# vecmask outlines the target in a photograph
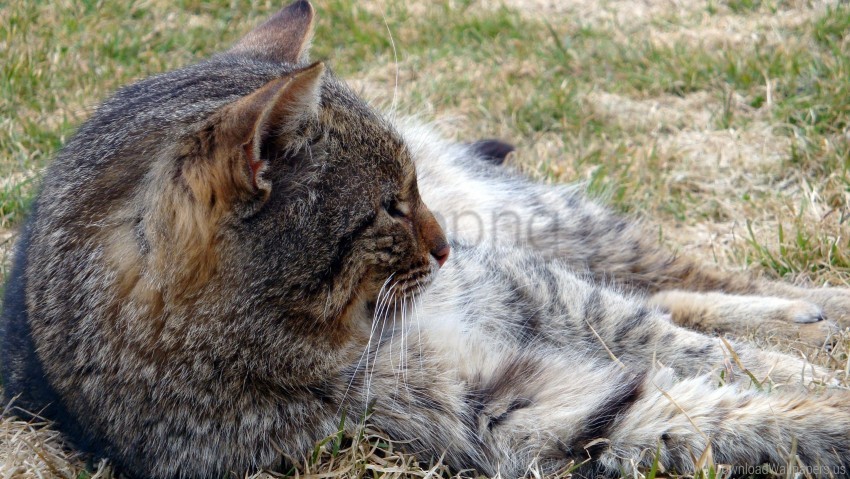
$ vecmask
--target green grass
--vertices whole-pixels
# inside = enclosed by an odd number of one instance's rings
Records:
[[[591,157],[608,172],[621,170],[622,144],[632,133],[595,116],[581,101],[588,92],[597,89],[638,98],[710,92],[718,97],[716,128],[745,127],[747,121],[728,103],[734,93],[743,96],[753,108],[765,107],[765,81],[773,80],[771,116],[784,135],[800,137],[800,146],[787,158],[790,165],[824,177],[847,168],[847,138],[836,138],[847,126],[850,94],[846,32],[850,18],[847,7],[832,8],[813,23],[786,33],[793,42],[734,49],[709,49],[687,44],[663,45],[646,38],[622,38],[603,28],[584,26],[579,19],[555,22],[524,16],[503,7],[482,14],[474,2],[432,4],[425,14],[413,14],[403,2],[393,2],[384,10],[367,10],[341,0],[331,0],[321,5],[313,57],[328,59],[341,76],[368,75],[368,69],[394,62],[391,33],[402,65],[415,72],[439,63],[455,75],[441,75],[438,82],[425,83],[404,99],[410,105],[428,100],[437,109],[475,109],[466,112],[475,122],[494,119],[519,138],[552,133],[565,139],[594,137],[613,147],[584,152],[581,145],[567,141],[564,158],[576,157],[572,170],[582,170]],[[16,54],[0,66],[0,109],[5,113],[0,134],[0,173],[6,176],[13,172],[42,168],[76,126],[108,92],[129,81],[193,61],[223,47],[272,9],[265,7],[244,11],[228,9],[228,3],[179,2],[175,5],[74,2],[47,3],[12,2],[0,27],[0,36]],[[20,219],[25,195],[32,193],[31,183],[0,197],[1,226],[14,226]],[[733,13],[760,9],[761,1],[727,2]],[[617,204],[625,206],[637,199],[621,191]],[[629,170],[609,178],[613,183],[628,182]],[[491,59],[526,59],[525,66]],[[471,64],[475,77],[459,74]],[[835,145],[823,152],[825,142]],[[676,205],[660,210],[677,211]],[[541,176],[552,176],[544,167]]]

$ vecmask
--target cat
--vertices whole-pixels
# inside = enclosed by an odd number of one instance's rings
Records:
[[[450,467],[510,478],[574,467],[577,477],[614,476],[649,467],[656,458],[664,470],[693,473],[699,456],[709,451],[717,463],[750,466],[785,464],[793,449],[801,462],[844,477],[850,464],[850,393],[839,388],[810,393],[805,386],[833,382],[826,372],[796,358],[682,327],[732,330],[765,325],[783,334],[824,342],[838,322],[845,325],[850,295],[842,289],[808,290],[712,270],[661,250],[638,225],[585,198],[576,187],[538,185],[497,164],[511,148],[491,142],[460,144],[444,140],[423,124],[387,120],[363,102],[322,63],[308,61],[314,11],[307,1],[295,1],[241,39],[231,49],[199,63],[126,86],[100,106],[52,161],[18,243],[0,322],[4,394],[24,417],[28,411],[50,418],[79,448],[108,459],[129,477],[182,478],[237,476],[260,469],[279,470],[340,428],[354,435],[362,417],[424,459],[441,457]],[[748,387],[752,377],[783,385],[768,393]],[[723,367],[723,385],[711,370]]]

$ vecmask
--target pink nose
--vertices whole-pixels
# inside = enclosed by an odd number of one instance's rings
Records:
[[[431,254],[437,261],[440,267],[442,267],[449,257],[450,249],[449,245],[445,243],[437,246],[431,250]]]

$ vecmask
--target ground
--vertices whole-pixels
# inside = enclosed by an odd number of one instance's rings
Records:
[[[850,8],[838,1],[768,0],[507,0],[373,1],[315,0],[318,22],[312,58],[325,60],[367,98],[393,114],[414,115],[438,123],[447,135],[462,140],[496,136],[518,145],[509,163],[544,182],[581,182],[615,208],[644,221],[672,249],[731,270],[742,270],[811,286],[850,284],[850,228],[846,223],[850,191]],[[283,3],[181,0],[144,0],[135,2],[10,0],[0,7],[0,50],[7,52],[0,67],[0,244],[7,255],[45,165],[74,129],[110,91],[130,81],[191,62],[224,48]],[[0,417],[0,477],[109,478],[110,470],[72,452],[51,430]],[[422,465],[376,435],[355,442],[330,440],[302,461],[295,474],[329,476],[446,476],[441,465]],[[829,353],[756,338],[837,369],[847,369],[847,340]]]

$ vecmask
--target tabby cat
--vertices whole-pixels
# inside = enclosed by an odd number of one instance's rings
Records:
[[[337,431],[343,417],[363,418],[425,459],[442,457],[451,467],[507,477],[556,471],[575,461],[578,476],[614,476],[650,466],[655,456],[666,470],[689,474],[709,448],[716,463],[742,465],[785,464],[793,450],[801,463],[846,476],[850,462],[850,393],[836,389],[810,394],[804,386],[831,379],[801,360],[680,327],[740,331],[753,326],[822,343],[833,329],[850,311],[850,294],[843,290],[807,290],[714,271],[662,251],[637,225],[584,198],[576,188],[536,185],[493,163],[509,150],[490,143],[449,143],[419,124],[388,121],[358,98],[322,64],[306,59],[314,10],[301,0],[280,11],[225,52],[195,65],[146,79],[120,90],[87,121],[52,162],[18,245],[2,314],[2,372],[5,395],[23,416],[29,411],[49,417],[78,447],[109,459],[130,477],[191,478],[238,476],[262,468],[279,469]],[[786,384],[767,394],[749,388],[743,365],[755,376]],[[724,366],[724,386],[710,371]],[[358,421],[348,420],[344,428],[353,434]]]

